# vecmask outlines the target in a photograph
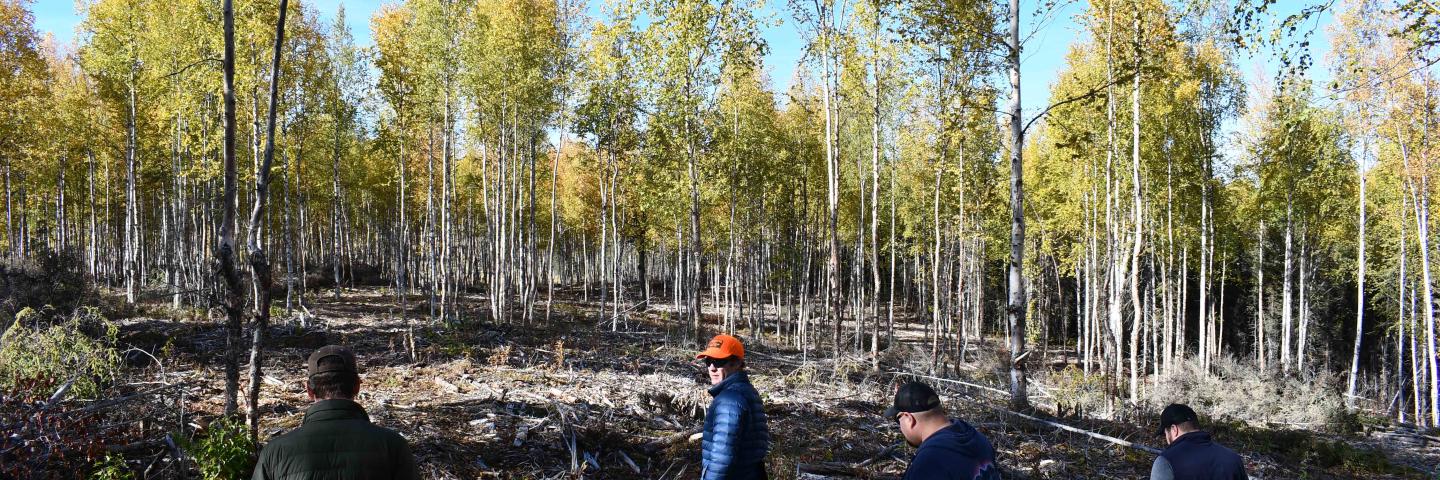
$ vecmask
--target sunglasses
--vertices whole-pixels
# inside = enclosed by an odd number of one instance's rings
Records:
[[[721,359],[711,358],[707,357],[702,359],[703,364],[709,367],[724,367],[728,365],[732,362],[732,358],[725,358]]]

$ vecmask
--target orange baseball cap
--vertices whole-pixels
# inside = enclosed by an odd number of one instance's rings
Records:
[[[696,355],[696,359],[705,357],[720,359],[732,357],[744,358],[744,348],[740,341],[733,336],[721,334],[714,337],[709,341],[707,348]]]

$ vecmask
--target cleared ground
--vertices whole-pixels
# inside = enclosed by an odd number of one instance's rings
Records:
[[[326,292],[308,306],[317,318],[305,328],[290,320],[270,328],[261,399],[261,441],[298,426],[308,403],[303,388],[303,360],[315,347],[336,342],[356,348],[363,372],[361,401],[376,423],[401,432],[410,440],[425,478],[695,478],[699,471],[699,444],[689,439],[701,422],[710,397],[693,354],[696,344],[665,311],[631,312],[616,332],[573,292],[564,292],[547,323],[539,306],[535,323],[467,321],[445,326],[422,319],[423,302],[412,301],[411,321],[402,320],[392,297],[379,290],[349,290],[336,301]],[[898,326],[903,341],[888,352],[878,372],[862,357],[823,358],[776,344],[776,338],[748,344],[750,374],[764,399],[776,443],[770,459],[771,478],[898,478],[912,449],[903,445],[895,424],[880,417],[891,388],[929,347],[917,344],[919,327]],[[1003,400],[992,391],[940,382],[948,394],[947,407],[991,437],[1008,478],[1144,478],[1154,458],[1151,454],[1017,418],[1003,410]],[[134,373],[182,385],[188,428],[203,427],[223,409],[222,331],[208,319],[171,320],[145,315],[122,321],[121,342],[157,355],[164,372],[147,356],[130,355]],[[1426,478],[1403,465],[1435,468],[1435,447],[1375,450],[1370,458],[1382,467],[1342,457],[1337,467],[1323,458],[1291,455],[1280,443],[1314,442],[1318,434],[1221,426],[1220,441],[1237,447],[1256,478]],[[1069,418],[1065,424],[1151,446],[1159,446],[1148,425]],[[484,302],[471,298],[462,303],[468,317],[477,318]],[[956,379],[967,380],[965,371],[978,368],[984,359],[957,369]],[[1383,445],[1357,438],[1346,443],[1362,449]],[[414,359],[406,345],[413,331]]]

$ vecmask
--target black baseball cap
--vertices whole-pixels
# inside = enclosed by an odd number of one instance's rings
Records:
[[[912,413],[928,411],[940,407],[940,400],[938,394],[927,384],[919,382],[910,382],[900,386],[896,391],[893,405],[884,412],[886,419],[893,419],[903,412]]]
[[[359,374],[355,355],[349,348],[338,345],[328,345],[318,349],[307,358],[307,375],[311,377],[318,374],[335,372],[352,373]],[[320,361],[331,357],[335,357],[341,360],[338,364],[333,363],[322,366]]]
[[[1194,411],[1186,405],[1175,403],[1164,408],[1161,414],[1159,427],[1156,431],[1156,436],[1164,435],[1165,430],[1171,426],[1188,422],[1196,422],[1198,425],[1198,417]]]

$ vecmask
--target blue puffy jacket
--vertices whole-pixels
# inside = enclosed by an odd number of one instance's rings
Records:
[[[738,372],[710,388],[709,392],[714,398],[706,414],[703,435],[702,450],[703,480],[744,480],[765,478],[763,461],[770,448],[770,437],[768,432],[767,421],[759,395],[744,372]]]

